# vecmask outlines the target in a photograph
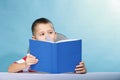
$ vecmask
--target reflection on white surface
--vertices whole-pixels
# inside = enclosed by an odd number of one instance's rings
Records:
[[[108,0],[108,1],[110,5],[109,5],[112,11],[119,12],[120,12],[120,0]]]
[[[46,74],[32,73],[2,73],[1,71],[0,76],[1,74],[0,80],[120,80],[120,75],[119,77],[120,73],[120,72],[96,72],[84,74]]]

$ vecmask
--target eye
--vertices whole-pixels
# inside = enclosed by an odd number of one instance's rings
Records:
[[[50,34],[54,33],[52,32],[52,31],[48,33]]]
[[[40,36],[44,36],[46,34],[42,33],[41,32]]]

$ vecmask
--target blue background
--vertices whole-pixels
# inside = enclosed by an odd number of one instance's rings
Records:
[[[40,17],[45,17],[49,19],[53,22],[57,32],[64,33],[67,37],[72,38],[78,38],[83,40],[83,61],[85,62],[88,72],[119,72],[120,70],[120,18],[120,0],[0,0],[0,72],[2,71],[6,72],[9,65],[13,62],[25,56],[29,45],[28,42],[31,37],[31,25],[34,20]]]

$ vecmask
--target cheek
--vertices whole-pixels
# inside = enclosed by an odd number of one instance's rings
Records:
[[[54,42],[56,38],[55,36],[51,36],[51,38]]]
[[[47,40],[44,38],[39,38],[36,40],[45,41]]]
[[[37,40],[45,41],[45,37],[43,37],[37,36],[36,39]]]

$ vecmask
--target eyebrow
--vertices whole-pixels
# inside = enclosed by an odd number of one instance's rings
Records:
[[[51,29],[52,30],[47,30],[50,31],[55,31]]]

